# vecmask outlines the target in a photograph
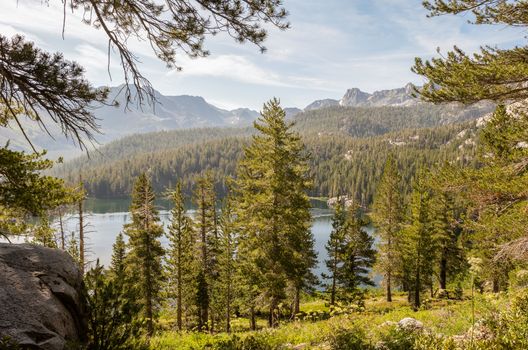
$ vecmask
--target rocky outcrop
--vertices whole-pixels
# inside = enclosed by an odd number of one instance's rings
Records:
[[[371,94],[364,92],[357,88],[353,88],[347,90],[345,94],[339,102],[340,106],[349,106],[351,107],[364,106],[368,105],[368,101],[371,96]]]
[[[85,310],[81,274],[77,265],[65,251],[27,244],[12,244],[0,243],[0,337],[7,336],[13,339],[25,349],[43,349],[48,350],[67,349],[70,344],[77,344],[85,340]]]
[[[387,90],[376,91],[371,94],[362,91],[356,88],[349,89],[338,103],[342,106],[357,107],[369,107],[392,106],[413,106],[423,102],[413,96],[414,90],[414,85],[410,83],[405,86],[406,87]]]
[[[313,102],[304,108],[304,111],[316,110],[319,109],[331,107],[340,105],[338,100],[330,99],[323,99],[321,100],[317,100]]]

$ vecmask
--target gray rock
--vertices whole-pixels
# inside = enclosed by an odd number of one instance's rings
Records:
[[[65,251],[27,244],[14,244],[0,243],[0,337],[9,336],[26,349],[42,349],[46,350],[65,349],[68,345],[85,341],[86,317],[81,274],[77,265]]]
[[[357,107],[369,107],[392,106],[414,106],[423,102],[412,96],[413,94],[414,84],[408,83],[405,87],[387,90],[376,91],[371,94],[362,91],[356,88],[349,89],[338,103],[342,106]]]
[[[423,323],[415,319],[410,317],[405,317],[407,318],[404,318],[398,322],[398,326],[401,330],[408,331],[415,331],[423,329]]]

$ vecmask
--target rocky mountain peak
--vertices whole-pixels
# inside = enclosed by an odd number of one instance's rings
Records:
[[[366,103],[371,94],[364,92],[357,88],[352,88],[347,90],[345,94],[339,103],[342,106],[358,106]]]
[[[400,88],[376,91],[371,94],[362,91],[356,88],[349,89],[340,101],[340,106],[361,107],[397,106],[411,106],[422,102],[412,96],[414,90],[414,86],[412,83],[408,83],[404,87]]]

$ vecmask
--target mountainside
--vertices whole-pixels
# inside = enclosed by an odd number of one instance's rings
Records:
[[[300,133],[312,158],[310,166],[315,183],[311,196],[330,196],[336,191],[335,187],[345,183],[352,187],[341,190],[355,194],[365,204],[370,203],[379,173],[388,154],[393,152],[400,161],[406,177],[410,180],[419,164],[430,165],[447,161],[470,161],[474,150],[475,120],[487,112],[485,108],[461,109],[451,105],[441,106],[418,105],[409,107],[346,107],[338,106],[299,113],[294,118],[296,131]],[[168,186],[173,186],[176,180],[182,180],[186,191],[190,193],[195,177],[207,168],[213,172],[219,194],[224,192],[223,178],[228,175],[233,176],[244,146],[254,132],[253,127],[239,128],[203,128],[155,132],[130,136],[114,141],[103,147],[90,159],[82,157],[64,164],[56,169],[56,174],[74,183],[81,172],[89,194],[98,197],[123,197],[129,194],[135,177],[149,168],[156,191],[161,192]]]
[[[240,126],[247,125],[259,116],[258,112],[245,108],[241,108],[230,111],[218,108],[206,102],[203,97],[182,95],[183,96],[166,96],[156,91],[155,95],[156,103],[139,105],[136,100],[129,103],[125,111],[126,103],[124,93],[120,94],[121,88],[112,88],[109,98],[112,101],[116,100],[121,107],[103,106],[96,110],[95,114],[101,121],[101,129],[106,132],[102,140],[105,142],[119,138],[126,135],[155,131],[214,126]]]
[[[260,114],[256,111],[246,108],[242,108],[231,110],[225,110],[208,103],[203,97],[182,95],[183,96],[167,96],[155,91],[156,104],[140,103],[134,99],[127,104],[123,90],[123,86],[111,88],[108,101],[118,103],[117,107],[108,105],[94,106],[94,114],[100,127],[101,134],[95,135],[98,143],[103,144],[134,134],[168,130],[185,129],[203,127],[225,127],[236,126],[241,127],[250,125]],[[24,121],[22,117],[22,122],[33,144],[39,149],[47,149],[51,158],[62,156],[69,159],[82,153],[73,143],[62,136],[59,128],[52,123],[48,123],[50,132],[55,139],[50,138],[46,131],[37,126],[31,121]],[[13,129],[5,128],[0,129],[0,140],[10,140],[11,146],[21,150],[29,150],[29,145],[14,124]],[[132,87],[132,95],[135,95],[135,91]]]
[[[295,107],[285,108],[287,118],[295,120],[301,124],[306,124],[306,119],[311,119],[309,123],[311,128],[318,131],[327,131],[329,127],[335,128],[354,129],[361,128],[361,124],[368,123],[372,129],[373,120],[386,126],[376,131],[373,135],[392,130],[401,129],[403,124],[412,127],[430,127],[474,118],[474,115],[490,110],[490,104],[480,104],[464,108],[455,105],[435,106],[421,102],[411,96],[413,86],[409,84],[403,88],[379,91],[369,94],[356,88],[348,90],[340,101],[329,99],[318,100],[306,106],[304,110]],[[156,103],[139,105],[137,100],[132,100],[127,105],[123,91],[123,86],[111,88],[109,101],[116,101],[120,106],[94,106],[94,112],[100,126],[101,134],[96,135],[97,142],[102,145],[127,136],[151,132],[210,127],[248,127],[259,116],[259,112],[246,108],[240,108],[232,110],[224,110],[209,103],[201,96],[166,96],[156,91],[155,95]],[[37,126],[31,121],[25,123],[22,117],[22,122],[33,144],[39,149],[47,149],[50,159],[62,156],[69,160],[82,153],[73,143],[62,136],[59,128],[52,123],[48,123],[50,132],[55,139],[50,138],[46,131]],[[29,145],[13,124],[13,129],[5,128],[0,129],[0,142],[10,141],[11,146],[16,149],[29,150]],[[383,110],[387,108],[400,107],[418,108],[409,114],[404,109],[399,112]],[[384,118],[390,118],[390,123],[384,123]],[[411,117],[419,120],[409,121]]]
[[[453,162],[459,161],[466,162],[471,161],[474,150],[474,142],[470,142],[474,135],[472,124],[459,124],[420,129],[408,129],[388,133],[374,137],[356,138],[343,133],[311,134],[303,134],[303,140],[310,155],[310,173],[315,182],[310,196],[332,196],[338,191],[352,194],[365,205],[370,203],[384,163],[388,154],[395,154],[401,165],[402,173],[406,179],[405,183],[409,183],[417,168],[421,165],[428,167],[448,161]],[[168,188],[173,187],[178,180],[182,181],[185,193],[191,194],[195,178],[207,169],[212,172],[218,193],[221,197],[225,192],[224,180],[226,176],[235,176],[237,163],[242,155],[243,148],[249,143],[249,136],[230,136],[201,142],[194,142],[177,147],[148,152],[129,154],[125,151],[120,151],[107,158],[90,161],[84,160],[66,164],[58,171],[68,182],[76,183],[80,171],[89,195],[100,198],[125,197],[129,195],[136,177],[143,172],[148,170],[156,192],[163,193]],[[125,141],[120,148],[128,147]],[[160,136],[157,132],[151,136]]]

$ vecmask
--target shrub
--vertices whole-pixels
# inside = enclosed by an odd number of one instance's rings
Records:
[[[354,324],[352,327],[346,328],[341,328],[337,329],[329,335],[327,340],[330,345],[332,350],[364,350],[375,349],[368,340],[364,330]]]
[[[414,349],[415,340],[418,336],[418,332],[407,331],[402,329],[396,325],[394,326],[390,326],[386,331],[381,334],[381,344],[384,346],[380,347],[385,350],[409,350]]]
[[[497,316],[492,315],[484,321],[485,326],[488,327],[493,335],[491,342],[491,348],[496,349],[528,349],[528,289],[525,289],[516,294],[512,299],[511,307]]]
[[[21,349],[19,345],[9,337],[5,336],[1,338],[0,339],[0,350],[17,350]]]

